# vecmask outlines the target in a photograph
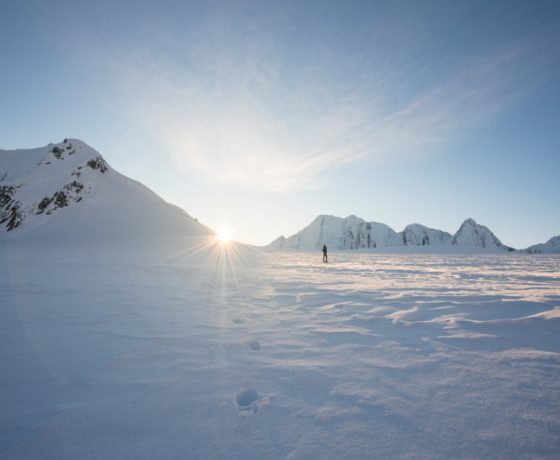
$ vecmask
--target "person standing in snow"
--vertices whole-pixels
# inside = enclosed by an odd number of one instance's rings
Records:
[[[325,243],[323,246],[322,252],[323,250],[323,263],[328,263],[327,248],[326,244]]]

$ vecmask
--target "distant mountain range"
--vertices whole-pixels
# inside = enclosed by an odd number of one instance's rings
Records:
[[[93,239],[108,239],[125,240],[139,238],[165,238],[207,236],[215,233],[191,217],[182,209],[168,203],[142,184],[120,174],[110,166],[100,153],[78,139],[66,139],[62,142],[35,149],[15,150],[0,150],[0,240],[20,239],[89,241]],[[426,250],[451,251],[488,251],[507,252],[515,250],[503,244],[487,227],[478,224],[472,219],[467,219],[454,235],[418,224],[409,225],[399,233],[383,223],[369,222],[352,215],[346,218],[320,215],[309,225],[294,235],[275,239],[267,248],[277,250],[319,250],[325,243],[330,249],[347,250],[361,249],[422,247]],[[534,253],[560,253],[560,235],[547,242],[529,247],[523,252]]]
[[[481,251],[510,252],[516,250],[505,245],[486,226],[478,224],[473,218],[466,219],[454,235],[444,231],[427,227],[418,223],[407,225],[403,231],[397,232],[387,225],[379,222],[368,222],[353,215],[343,218],[326,215],[321,215],[316,218],[306,227],[290,237],[281,236],[268,245],[267,249],[278,250],[296,250],[317,251],[325,244],[329,249],[338,250],[374,249],[388,248],[421,247],[426,250],[434,249],[444,252],[462,251],[473,252]],[[543,245],[532,246],[525,251],[532,253],[549,252],[560,252],[560,237],[555,237]]]
[[[98,152],[80,140],[66,139],[62,142],[35,149],[0,151],[0,239],[14,239],[27,238],[49,240],[77,240],[186,237],[212,234],[211,230],[198,222],[181,209],[166,202],[142,184],[116,172]]]

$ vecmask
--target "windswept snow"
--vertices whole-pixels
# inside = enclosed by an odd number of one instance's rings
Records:
[[[329,264],[321,264],[321,254],[300,252],[262,255],[237,246],[229,252],[218,246],[202,260],[188,248],[148,253],[144,250],[31,250],[21,245],[0,245],[0,367],[0,458],[207,459],[340,459],[344,458],[415,459],[557,459],[560,448],[560,257],[552,255],[412,255],[357,253],[334,253]]]

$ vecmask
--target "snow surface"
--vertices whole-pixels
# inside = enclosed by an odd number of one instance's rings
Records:
[[[489,229],[470,218],[466,219],[454,236],[442,230],[433,229],[417,223],[406,226],[404,230],[398,233],[385,224],[376,222],[367,222],[360,218],[353,215],[345,218],[326,215],[321,215],[316,218],[306,227],[288,238],[281,236],[269,244],[265,249],[276,250],[319,250],[325,243],[329,249],[339,250],[352,249],[370,249],[383,250],[397,248],[410,247],[414,251],[419,247],[425,247],[436,252],[497,252],[514,251],[509,247],[504,245]]]
[[[259,253],[233,243],[230,249],[211,243],[202,250],[187,246],[145,247],[22,244],[4,240],[0,242],[0,458],[11,459],[276,459],[366,459],[557,459],[560,448],[560,256],[549,255],[491,254],[487,255],[332,253],[329,264],[321,264],[321,253]]]

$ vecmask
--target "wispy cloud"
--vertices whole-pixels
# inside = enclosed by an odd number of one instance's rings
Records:
[[[425,153],[475,123],[501,111],[518,96],[525,75],[519,72],[519,64],[527,51],[519,48],[490,50],[468,61],[456,63],[444,72],[438,67],[397,69],[366,64],[354,68],[360,75],[350,75],[347,82],[329,75],[329,67],[349,63],[319,60],[297,70],[286,70],[286,58],[270,43],[247,40],[234,48],[209,45],[185,48],[180,59],[156,58],[152,55],[112,59],[111,64],[122,91],[128,98],[127,104],[145,127],[154,136],[182,170],[212,183],[221,183],[257,190],[280,192],[319,187],[324,171],[355,161],[402,159]],[[424,83],[415,88],[416,70]]]

